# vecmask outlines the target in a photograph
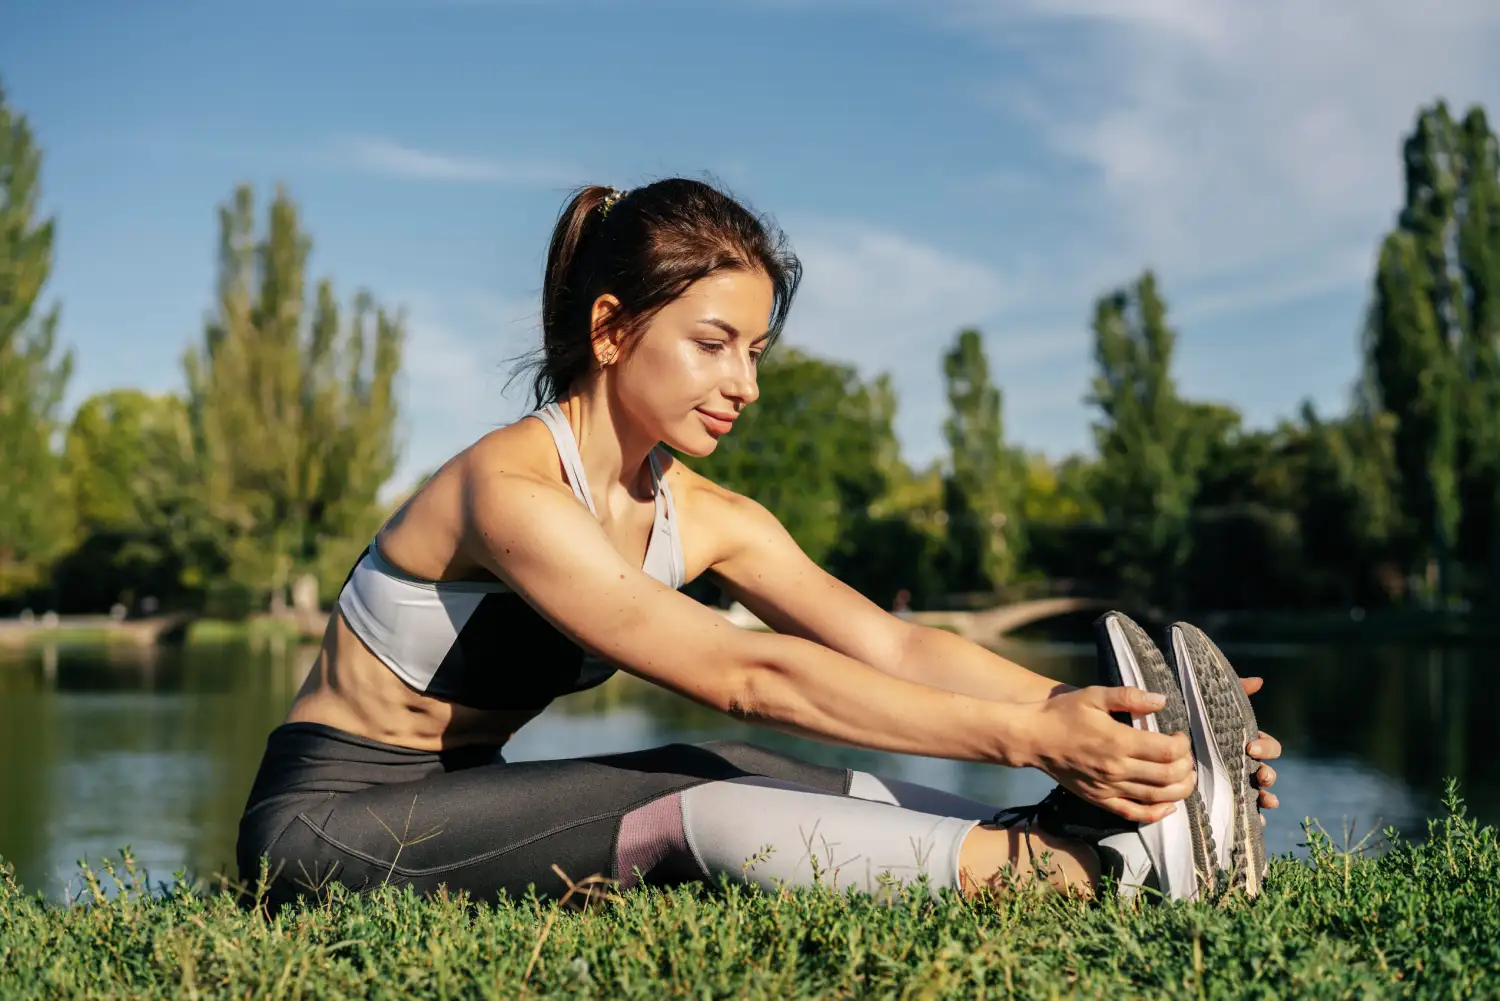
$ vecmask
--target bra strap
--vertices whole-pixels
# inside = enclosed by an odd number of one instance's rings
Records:
[[[584,503],[594,517],[598,517],[591,495],[575,437],[565,415],[557,403],[551,403],[532,413],[547,426],[552,436],[570,486],[576,497]]]

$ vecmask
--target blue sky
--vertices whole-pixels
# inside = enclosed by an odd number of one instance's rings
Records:
[[[180,388],[182,351],[197,338],[212,296],[217,207],[240,181],[253,182],[263,203],[277,181],[288,185],[314,241],[313,274],[332,276],[346,300],[359,285],[409,312],[403,483],[524,408],[520,382],[506,395],[506,361],[535,344],[538,291],[547,233],[569,188],[585,182],[630,186],[661,175],[710,173],[784,226],[807,269],[787,340],[870,372],[891,371],[902,396],[898,429],[909,460],[924,462],[941,451],[939,351],[965,323],[983,328],[1012,438],[1055,456],[1089,448],[1090,315],[1094,296],[1155,266],[1180,335],[1177,377],[1188,395],[1236,404],[1253,424],[1268,425],[1311,397],[1323,411],[1341,408],[1357,365],[1357,330],[1376,248],[1401,199],[1399,146],[1418,106],[1442,95],[1460,109],[1479,101],[1500,117],[1500,9],[1487,0],[1010,0],[699,2],[315,0],[218,3],[12,0],[0,31],[0,79],[45,146],[45,203],[60,225],[51,296],[63,303],[62,338],[79,356],[71,401],[108,387]]]

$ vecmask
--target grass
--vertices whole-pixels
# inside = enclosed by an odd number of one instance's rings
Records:
[[[1212,903],[1134,905],[1112,898],[1093,904],[1038,892],[1016,892],[988,902],[902,891],[887,907],[867,896],[810,890],[775,894],[737,887],[599,894],[587,907],[528,899],[475,907],[458,898],[421,899],[387,886],[366,896],[335,891],[270,919],[236,905],[228,892],[196,894],[182,884],[164,893],[146,893],[129,864],[105,869],[118,891],[108,892],[88,869],[80,902],[49,905],[0,879],[0,997],[613,998],[1088,998],[1493,997],[1500,982],[1500,845],[1494,830],[1468,818],[1450,786],[1447,817],[1433,821],[1423,842],[1404,841],[1389,831],[1386,851],[1341,850],[1315,826],[1309,830],[1310,860],[1276,859],[1265,893],[1253,903],[1234,895]]]

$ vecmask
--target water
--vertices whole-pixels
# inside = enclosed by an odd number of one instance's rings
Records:
[[[15,865],[22,885],[56,900],[78,884],[78,859],[97,863],[128,845],[153,882],[169,881],[179,868],[208,881],[221,872],[232,876],[236,825],[269,730],[280,721],[313,656],[314,650],[203,646],[184,649],[45,649],[0,660],[0,855]],[[1341,842],[1351,824],[1356,839],[1387,824],[1417,836],[1439,805],[1444,776],[1456,776],[1473,811],[1491,823],[1500,816],[1500,765],[1491,750],[1496,674],[1477,651],[1455,648],[1257,648],[1227,649],[1241,673],[1264,675],[1267,689],[1255,700],[1263,726],[1285,744],[1276,788],[1283,806],[1268,813],[1268,842],[1273,852],[1299,852],[1303,818],[1314,817]],[[832,747],[736,722],[653,686],[619,675],[604,686],[560,701],[519,733],[505,753],[511,761],[625,750],[681,740],[744,739],[820,761],[928,784],[1002,806],[1036,800],[1052,785],[1041,773]],[[1081,684],[1093,669],[1091,646],[1020,644],[1004,647],[1005,654],[1051,676]]]

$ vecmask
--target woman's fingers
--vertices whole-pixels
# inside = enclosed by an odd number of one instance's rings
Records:
[[[1268,765],[1261,765],[1255,774],[1255,784],[1262,790],[1268,789],[1275,782],[1277,775],[1273,768]]]
[[[1241,684],[1247,695],[1252,695],[1258,692],[1263,687],[1264,679],[1257,677],[1248,677],[1240,679]]]
[[[1121,731],[1116,731],[1119,741],[1115,752],[1119,758],[1131,763],[1156,763],[1169,764],[1184,760],[1191,761],[1191,741],[1186,733],[1163,734],[1121,726]]]
[[[1247,745],[1247,752],[1250,757],[1263,761],[1278,759],[1282,752],[1282,746],[1278,740],[1261,731],[1256,738]]]
[[[1178,807],[1173,803],[1155,804],[1149,805],[1139,803],[1129,799],[1117,797],[1099,801],[1098,805],[1128,820],[1143,823],[1154,823],[1173,813]]]
[[[1127,785],[1152,788],[1175,787],[1186,783],[1189,790],[1196,784],[1196,769],[1191,756],[1185,756],[1168,763],[1136,759],[1124,759],[1117,767],[1100,776],[1101,784],[1123,789]]]
[[[1187,797],[1196,786],[1196,774],[1186,779],[1166,785],[1150,785],[1133,782],[1116,783],[1110,788],[1122,797],[1141,804],[1159,804],[1179,802]]]

